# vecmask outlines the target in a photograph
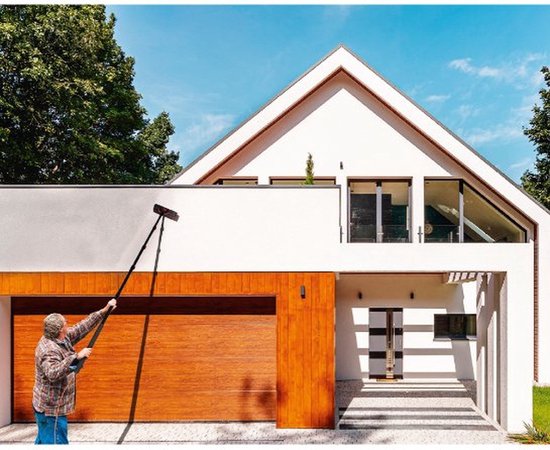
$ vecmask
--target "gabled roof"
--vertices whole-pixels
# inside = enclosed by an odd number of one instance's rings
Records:
[[[449,156],[481,182],[501,194],[506,201],[510,202],[532,218],[543,212],[550,213],[546,208],[534,199],[506,175],[406,95],[394,86],[343,45],[340,45],[255,113],[222,138],[175,177],[168,184],[197,184],[242,149],[246,145],[283,116],[290,109],[338,72],[344,71],[405,121]]]

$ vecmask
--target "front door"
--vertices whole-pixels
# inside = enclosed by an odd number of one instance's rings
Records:
[[[369,378],[384,379],[403,379],[403,308],[369,308]]]

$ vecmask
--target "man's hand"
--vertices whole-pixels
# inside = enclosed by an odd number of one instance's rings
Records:
[[[108,309],[112,306],[112,310],[114,310],[116,308],[117,304],[117,300],[114,298],[112,298],[102,310],[103,315],[104,314],[107,313]]]
[[[77,353],[77,359],[80,360],[84,358],[88,358],[90,355],[92,351],[92,348],[85,348],[83,349]]]

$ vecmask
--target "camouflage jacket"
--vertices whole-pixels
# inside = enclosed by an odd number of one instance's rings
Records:
[[[103,317],[102,311],[97,311],[68,329],[67,335],[64,340],[46,338],[42,336],[35,350],[35,380],[32,403],[35,410],[39,412],[43,412],[48,416],[63,416],[71,413],[75,410],[76,394],[76,377],[69,367],[77,357],[73,346],[87,335]]]

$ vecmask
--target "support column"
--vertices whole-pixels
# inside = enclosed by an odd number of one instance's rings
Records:
[[[547,323],[550,312],[550,284],[548,281],[548,275],[550,272],[550,253],[547,248],[550,248],[550,226],[545,224],[539,224],[537,236],[538,242],[537,260],[538,262],[538,276],[536,289],[538,294],[538,382],[544,384],[550,384],[550,346],[550,328]]]
[[[501,391],[500,398],[501,423],[508,432],[515,433],[525,432],[523,422],[532,423],[532,388],[534,376],[533,363],[534,359],[533,338],[534,334],[533,317],[534,306],[533,285],[533,272],[532,267],[522,267],[521,270],[510,271],[506,274],[495,274],[495,288],[500,288],[499,300],[500,304],[500,342],[501,346],[499,370]]]
[[[497,308],[500,291],[497,281],[498,275],[489,273],[488,277],[486,301],[486,340],[487,344],[486,351],[486,400],[485,411],[490,418],[497,420],[498,415],[495,407],[497,403],[498,390],[497,377],[498,368],[495,364],[498,351],[498,342],[496,338],[497,320]]]
[[[11,301],[10,297],[0,297],[0,427],[7,425],[11,423],[11,392],[12,388],[11,383]]]
[[[412,216],[411,225],[412,243],[424,242],[424,234],[420,240],[419,235],[419,226],[423,234],[424,232],[424,179],[420,176],[416,176],[412,178],[411,189],[411,205],[410,205]]]
[[[478,294],[477,315],[477,390],[477,406],[490,417],[500,423],[500,395],[499,356],[501,349],[499,331],[499,307],[502,288],[502,275],[491,273],[480,276],[477,281]]]
[[[486,306],[488,293],[488,282],[487,275],[480,275],[477,281],[477,296],[476,315],[477,321],[476,326],[477,330],[476,349],[476,405],[481,411],[486,411],[487,383],[486,371],[487,349],[487,310]]]

